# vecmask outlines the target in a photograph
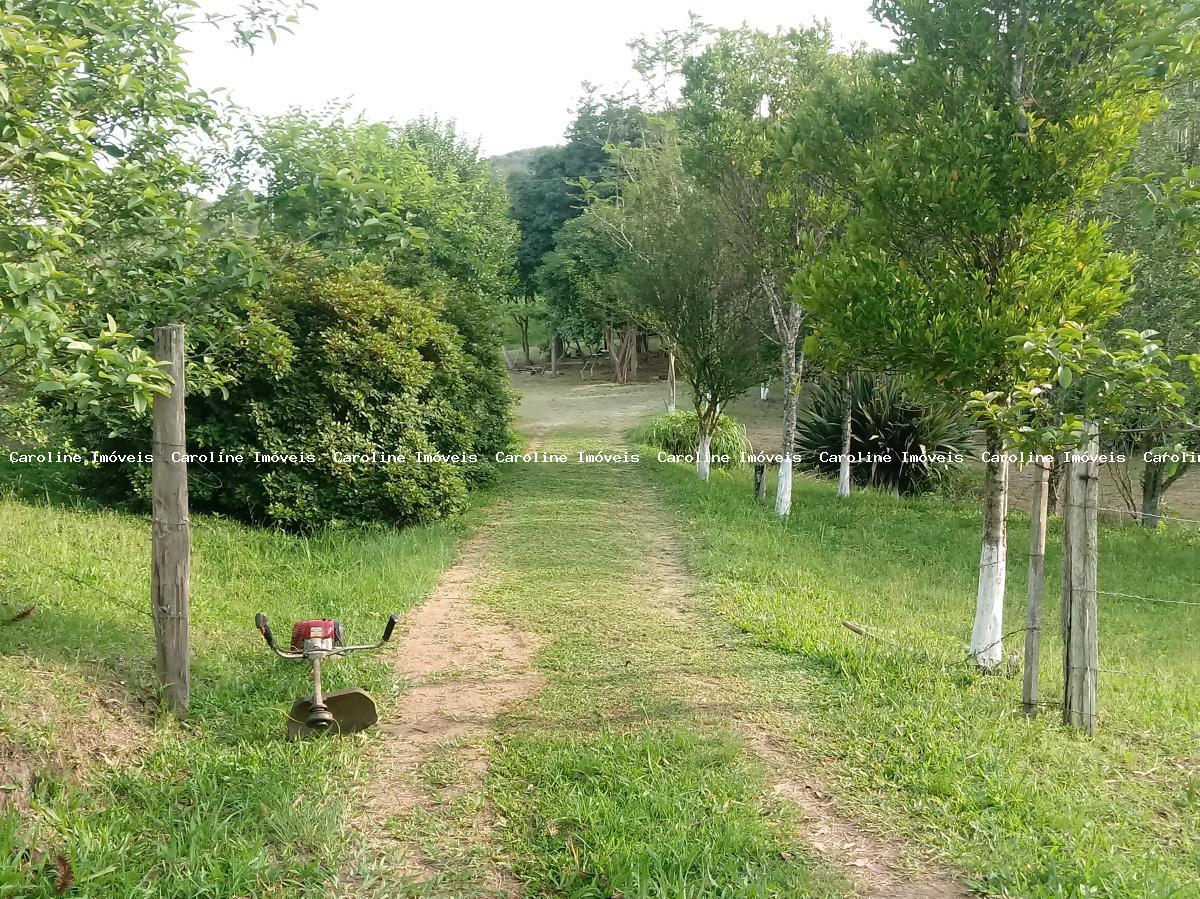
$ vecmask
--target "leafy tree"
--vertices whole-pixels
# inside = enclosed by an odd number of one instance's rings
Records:
[[[138,295],[159,313],[187,305],[210,286],[210,278],[239,279],[246,273],[238,254],[227,249],[219,267],[194,267],[197,244],[206,238],[197,215],[196,187],[205,174],[182,150],[214,129],[218,112],[207,96],[191,88],[182,64],[180,37],[189,28],[211,22],[233,29],[238,43],[248,46],[294,21],[296,5],[285,0],[255,0],[223,18],[196,14],[192,4],[139,0],[65,0],[53,3],[13,0],[0,13],[0,175],[6,186],[0,201],[0,260],[5,288],[0,297],[0,396],[17,401],[30,389],[67,398],[81,406],[97,406],[104,394],[128,395],[139,409],[155,391],[165,390],[165,380],[119,312],[123,304],[114,294]]]
[[[583,211],[590,186],[608,181],[611,165],[608,147],[639,140],[644,124],[640,111],[620,96],[601,95],[587,84],[574,119],[566,133],[566,145],[544,149],[533,157],[528,172],[511,175],[508,181],[513,216],[521,229],[517,255],[517,270],[520,292],[528,298],[540,291],[544,283],[554,283],[557,289],[547,296],[547,313],[553,332],[563,338],[590,341],[591,336],[579,309],[582,298],[565,291],[571,283],[552,274],[543,280],[538,272],[557,244],[562,228]],[[522,331],[527,331],[529,300],[516,300],[511,313]]]
[[[842,197],[825,189],[819,172],[786,163],[776,152],[778,122],[815,94],[820,95],[850,62],[832,56],[828,28],[818,27],[768,33],[746,28],[715,31],[699,51],[687,52],[677,65],[684,82],[675,110],[682,129],[688,134],[684,158],[687,168],[712,191],[725,210],[726,236],[732,248],[745,262],[774,326],[783,378],[784,410],[776,513],[789,515],[798,392],[803,372],[803,352],[797,356],[805,309],[788,287],[798,268],[802,270],[826,252],[847,209]],[[657,69],[670,69],[670,55],[680,47],[670,34],[656,52],[663,61]],[[653,57],[648,46],[642,48],[643,65]]]
[[[622,262],[622,250],[610,237],[609,233],[594,216],[582,215],[567,222],[557,234],[555,247],[545,258],[537,273],[538,288],[552,311],[555,332],[565,338],[579,341],[590,346],[598,346],[602,342],[606,323],[622,319],[622,286],[617,276]]]
[[[697,472],[706,481],[710,470],[712,436],[726,404],[762,380],[770,364],[763,336],[768,325],[765,311],[757,301],[756,284],[723,235],[722,208],[713,195],[684,171],[678,140],[668,127],[649,146],[623,149],[616,154],[622,175],[617,196],[595,200],[588,212],[618,246],[625,309],[634,320],[665,337],[678,357],[685,380],[690,384],[698,419],[699,440],[696,455]]]
[[[1127,262],[1111,252],[1101,228],[1079,214],[1079,204],[1109,181],[1155,104],[1153,78],[1130,66],[1126,46],[1152,23],[1158,10],[1125,0],[1013,0],[983,8],[968,0],[916,3],[909,0],[877,0],[872,10],[898,34],[896,50],[881,57],[875,78],[830,92],[825,102],[808,106],[791,124],[795,163],[842,175],[841,188],[856,207],[846,234],[828,260],[796,286],[818,319],[817,337],[869,368],[900,371],[961,398],[974,389],[1007,398],[1023,375],[1020,335],[1070,320],[1089,332],[1112,318],[1126,296]],[[993,669],[1001,660],[1008,482],[1003,430],[993,421],[987,428],[989,456],[979,586],[971,652],[981,666]]]
[[[217,310],[202,308],[201,324],[219,332],[212,342],[190,345],[192,355],[210,353],[221,391],[188,395],[189,444],[201,450],[273,454],[307,454],[311,461],[271,459],[229,472],[215,469],[215,492],[198,482],[193,492],[197,507],[298,529],[379,517],[402,525],[457,509],[465,487],[491,477],[493,454],[509,446],[509,391],[498,351],[497,321],[502,296],[511,289],[516,236],[502,186],[450,125],[427,119],[401,126],[342,120],[333,109],[316,118],[296,112],[251,124],[227,162],[237,185],[204,211],[213,222],[232,220],[254,236],[256,275]],[[107,414],[73,420],[77,441],[91,448],[120,451],[145,442],[147,420],[110,410]],[[356,468],[332,459],[334,450],[347,454],[402,453],[408,461]],[[139,493],[144,473],[135,469],[111,485],[121,497]],[[414,452],[461,456],[457,460],[417,463]]]
[[[1154,332],[1154,338],[1167,354],[1177,357],[1200,352],[1200,255],[1187,227],[1159,199],[1152,177],[1181,177],[1200,161],[1200,138],[1195,127],[1200,120],[1200,83],[1189,81],[1172,87],[1167,94],[1169,105],[1152,124],[1144,128],[1122,180],[1106,191],[1098,206],[1097,215],[1109,224],[1109,233],[1115,247],[1133,254],[1134,287],[1130,298],[1113,321],[1112,330],[1129,329],[1139,332]],[[1193,422],[1200,417],[1200,397],[1193,397],[1188,422],[1157,405],[1136,404],[1115,419],[1113,440],[1139,459],[1151,455],[1141,469],[1140,496],[1135,498],[1127,469],[1117,466],[1117,482],[1131,510],[1145,527],[1157,527],[1165,493],[1192,467],[1186,452],[1200,453],[1200,436]],[[1155,448],[1172,449],[1182,459],[1178,463],[1156,460],[1167,453],[1154,453]],[[1181,358],[1172,365],[1176,379],[1186,376],[1186,363]]]

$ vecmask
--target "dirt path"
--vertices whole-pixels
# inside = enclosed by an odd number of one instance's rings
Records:
[[[368,841],[382,847],[391,875],[419,886],[419,893],[388,892],[376,895],[522,895],[494,852],[494,821],[483,790],[496,717],[547,688],[537,703],[521,707],[544,725],[570,727],[572,712],[615,724],[621,711],[654,693],[681,703],[691,724],[737,734],[766,770],[769,791],[796,811],[796,843],[842,876],[855,895],[869,899],[966,899],[971,895],[956,881],[920,861],[910,847],[858,825],[825,787],[820,763],[772,727],[769,700],[738,674],[738,658],[688,570],[674,524],[654,483],[632,467],[588,474],[573,466],[529,477],[521,491],[491,510],[490,523],[469,540],[428,601],[411,612],[394,658],[398,673],[410,686],[382,723],[360,822]],[[547,384],[538,379],[526,384],[519,426],[533,435],[526,449],[537,449],[572,432],[594,435],[597,449],[615,449],[629,425],[655,412],[661,390],[656,384],[610,389],[594,384]],[[580,552],[595,552],[596,565],[545,594],[529,590],[529,583],[551,583],[560,573],[559,562],[549,563],[524,538],[532,515],[555,521],[579,477],[607,485],[588,501],[594,508],[548,538],[557,542],[579,540]],[[571,660],[565,682],[571,685],[564,705],[563,683],[549,683],[534,667],[534,655],[543,643],[588,637],[596,625],[625,653],[624,667],[590,667],[587,657]],[[496,585],[522,585],[500,608],[481,602]],[[479,863],[470,891],[446,880],[452,871]],[[434,785],[423,775],[422,766],[449,762]],[[613,584],[604,559],[628,579]],[[544,634],[539,638],[507,622],[518,620]],[[628,543],[609,530],[618,515]],[[615,691],[604,686],[612,677],[631,678]],[[626,492],[639,498],[633,506],[619,505]],[[467,846],[475,848],[474,862],[462,862]],[[604,623],[580,623],[580,613]],[[455,797],[475,798],[453,808]]]
[[[798,840],[812,854],[841,874],[863,899],[969,899],[973,894],[946,873],[913,861],[914,854],[908,846],[860,826],[839,808],[837,799],[822,780],[820,769],[802,751],[755,719],[755,699],[745,694],[738,684],[721,674],[719,662],[710,676],[684,676],[684,687],[696,715],[719,727],[730,727],[741,736],[746,746],[766,768],[771,792],[798,812]],[[651,609],[671,618],[686,631],[690,617],[707,614],[694,602],[699,590],[687,567],[680,544],[653,489],[639,491],[643,504],[639,524],[656,535],[645,564],[655,573],[655,590],[645,596],[648,614]]]
[[[500,712],[537,692],[545,679],[532,668],[532,659],[540,644],[537,639],[502,622],[471,601],[471,593],[483,574],[489,543],[486,528],[464,542],[458,562],[445,571],[433,595],[404,619],[405,635],[399,642],[394,657],[398,675],[411,686],[380,725],[381,739],[370,763],[372,769],[358,825],[370,842],[378,844],[389,831],[391,823],[442,800],[418,776],[420,768],[438,752],[448,748],[456,754],[457,792],[473,788],[486,770],[487,754],[478,741],[490,735],[490,722]],[[431,881],[441,874],[416,847],[399,840],[399,857],[389,861],[401,874],[417,881]],[[492,871],[487,886],[506,895],[514,892],[501,873]],[[487,817],[481,813],[471,824],[478,839],[486,840]]]

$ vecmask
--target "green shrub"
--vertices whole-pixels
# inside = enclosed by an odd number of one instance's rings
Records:
[[[971,451],[973,427],[950,405],[919,402],[906,391],[901,379],[857,373],[851,378],[852,417],[850,451],[852,457],[874,460],[852,465],[852,481],[861,486],[871,486],[894,494],[915,495],[931,489],[949,472],[960,467]],[[843,386],[840,379],[819,380],[811,389],[808,405],[798,416],[795,447],[806,465],[829,474],[837,474],[842,446]],[[946,457],[946,461],[930,459],[931,455]]]
[[[659,416],[638,429],[634,435],[636,441],[675,455],[695,454],[699,443],[698,417],[696,411],[680,410]],[[749,449],[745,428],[728,415],[722,415],[718,421],[711,445],[711,452],[714,457],[728,456],[731,460],[730,467],[739,464],[741,453]]]
[[[374,266],[360,265],[341,271],[287,269],[245,310],[248,321],[224,365],[233,380],[227,394],[190,394],[187,403],[188,452],[242,454],[245,462],[203,462],[190,466],[193,508],[302,531],[325,525],[383,520],[400,525],[432,520],[461,508],[469,484],[489,478],[494,454],[508,446],[508,393],[465,347],[459,331],[441,314],[449,298],[436,288],[397,289]],[[134,453],[149,446],[148,416],[105,421],[84,417],[75,420],[76,441],[93,450]],[[149,465],[104,466],[91,470],[91,481],[112,500],[147,495]],[[474,455],[475,460],[416,461],[416,454]],[[300,456],[300,461],[255,461],[254,453]],[[349,461],[343,456],[404,456],[384,463]]]

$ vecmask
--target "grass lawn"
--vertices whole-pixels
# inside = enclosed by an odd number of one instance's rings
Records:
[[[845,895],[845,889],[797,844],[786,809],[767,794],[762,769],[722,720],[705,720],[693,707],[689,677],[710,670],[718,639],[704,622],[678,612],[685,598],[663,592],[663,568],[654,543],[665,522],[635,501],[645,482],[632,467],[597,464],[515,465],[498,494],[488,540],[487,573],[475,599],[547,640],[536,661],[548,682],[530,702],[501,716],[484,791],[497,816],[498,856],[531,896],[576,897],[580,899],[716,899],[720,897],[820,899]],[[542,450],[568,452],[612,448],[612,439],[588,427],[559,427],[546,437]],[[429,822],[430,842],[447,826]]]
[[[784,525],[753,501],[750,472],[719,473],[704,486],[687,467],[653,463],[712,607],[759,645],[786,655],[807,677],[804,692],[785,695],[765,680],[758,689],[772,694],[794,736],[826,760],[861,817],[888,830],[901,830],[962,868],[976,885],[998,895],[1049,897],[1182,897],[1200,893],[1200,608],[1102,595],[1100,719],[1097,735],[1090,739],[1061,727],[1054,707],[1033,723],[1021,716],[1019,664],[1008,675],[981,677],[965,662],[973,612],[980,520],[978,506],[931,497],[908,501],[868,492],[838,502],[832,482],[799,477],[792,518]],[[1129,527],[1101,526],[1100,572],[1101,590],[1200,602],[1200,531],[1152,533]],[[1055,701],[1061,687],[1061,644],[1057,614],[1058,522],[1053,522],[1049,541],[1042,697]],[[1011,518],[1007,631],[1023,626],[1028,517],[1016,511]],[[883,640],[865,639],[840,626],[845,618],[864,624]],[[1019,654],[1023,637],[1010,637],[1005,650]]]
[[[376,639],[389,612],[402,612],[424,596],[452,556],[456,526],[336,532],[308,539],[255,529],[208,517],[194,517],[191,607],[192,709],[186,724],[155,718],[152,625],[148,612],[149,521],[141,516],[19,500],[0,496],[0,613],[5,619],[32,602],[37,609],[26,619],[0,628],[0,741],[10,758],[40,767],[27,807],[0,814],[0,896],[49,897],[55,894],[53,860],[59,852],[69,861],[78,894],[98,899],[144,897],[323,896],[348,846],[342,819],[347,791],[358,775],[365,737],[291,743],[283,740],[284,716],[292,698],[312,691],[305,667],[271,657],[253,627],[254,612],[266,611],[282,637],[299,617],[340,617],[352,641]],[[325,687],[364,686],[386,707],[393,684],[386,663],[363,653],[329,665]],[[84,762],[68,778],[63,763]]]

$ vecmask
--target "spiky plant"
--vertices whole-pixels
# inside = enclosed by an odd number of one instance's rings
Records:
[[[915,495],[933,488],[943,474],[961,465],[973,450],[972,425],[959,411],[946,404],[919,402],[906,391],[900,378],[857,373],[851,377],[850,395],[852,407],[850,453],[853,459],[869,459],[852,465],[852,479],[858,486],[871,486],[897,495]],[[827,378],[813,385],[808,403],[799,416],[795,446],[805,465],[836,476],[842,447],[843,385],[841,378]]]

